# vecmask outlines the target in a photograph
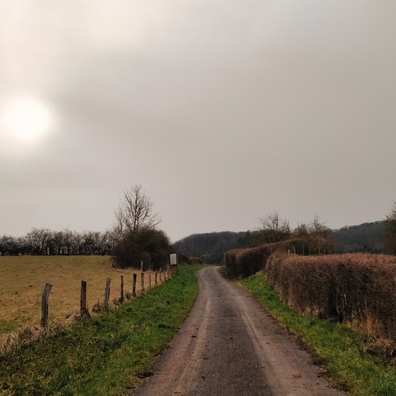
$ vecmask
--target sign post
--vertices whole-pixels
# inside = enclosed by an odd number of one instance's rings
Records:
[[[170,265],[172,266],[176,266],[177,264],[177,255],[176,253],[172,253],[171,255],[170,253]]]
[[[176,268],[176,274],[177,272],[177,254],[175,253],[171,253],[170,256],[170,266],[171,268],[175,266]]]

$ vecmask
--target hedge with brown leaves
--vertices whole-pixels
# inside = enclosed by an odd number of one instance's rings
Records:
[[[275,254],[268,259],[265,269],[265,273],[269,282],[278,292],[284,302],[298,311],[304,313],[314,314],[320,317],[332,319],[338,322],[349,323],[375,336],[392,341],[396,348],[396,257],[385,255],[353,254],[322,256],[306,256]]]
[[[264,244],[257,247],[245,249],[236,249],[225,252],[224,259],[225,271],[227,275],[232,278],[239,277],[246,277],[256,273],[264,268],[268,258],[275,252],[298,252],[302,251],[304,245],[304,241],[300,239],[291,239],[293,240],[288,240],[270,244]]]

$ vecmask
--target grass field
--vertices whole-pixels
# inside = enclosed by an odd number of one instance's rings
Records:
[[[57,331],[39,342],[35,342],[1,356],[0,363],[0,394],[8,396],[37,395],[72,395],[97,396],[124,395],[147,375],[154,359],[166,346],[190,311],[199,292],[198,283],[195,272],[203,266],[191,265],[179,265],[177,274],[159,286],[101,315],[90,319],[77,320],[71,325]]]
[[[140,272],[132,269],[122,270],[116,269],[111,266],[110,256],[18,256],[16,257],[0,257],[0,341],[7,333],[12,332],[25,325],[39,325],[41,314],[41,296],[46,283],[50,283],[52,287],[49,299],[49,324],[68,323],[73,317],[79,313],[80,301],[80,289],[82,280],[87,281],[87,303],[89,310],[98,302],[103,301],[106,281],[107,277],[112,278],[110,301],[119,298],[121,286],[120,275],[124,275],[124,291],[131,293],[133,272]],[[139,293],[141,285],[140,276],[138,276],[137,290]],[[148,274],[145,280],[146,288],[148,284]],[[154,276],[152,276],[152,283],[154,286]]]

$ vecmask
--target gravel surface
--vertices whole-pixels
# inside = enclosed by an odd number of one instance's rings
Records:
[[[200,294],[189,317],[162,355],[160,355],[153,366],[151,375],[145,379],[140,387],[131,392],[129,396],[147,395],[151,396],[184,395],[226,396],[239,395],[259,396],[272,395],[280,396],[293,395],[312,395],[325,396],[345,394],[332,388],[320,367],[314,365],[311,357],[291,335],[277,324],[243,289],[222,277],[215,267],[201,269],[198,273],[200,288]]]

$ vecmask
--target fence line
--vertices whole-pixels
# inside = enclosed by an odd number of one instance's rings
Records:
[[[48,323],[49,297],[52,285],[47,283],[43,291],[41,309],[41,327],[47,327]],[[87,305],[87,281],[81,281],[80,306],[80,317],[89,317],[90,315]],[[133,273],[132,282],[132,294],[125,294],[124,289],[124,276],[120,275],[120,296],[119,301],[122,302],[127,298],[137,296],[137,273]],[[154,276],[154,286],[158,286],[158,277],[161,282],[171,277],[171,270],[165,271],[161,270],[159,271],[155,271]],[[109,310],[111,286],[111,278],[107,278],[104,295],[104,308]],[[146,290],[145,277],[145,272],[141,271],[141,287],[140,292],[144,294]],[[152,276],[150,271],[148,274],[148,289],[152,289]]]

